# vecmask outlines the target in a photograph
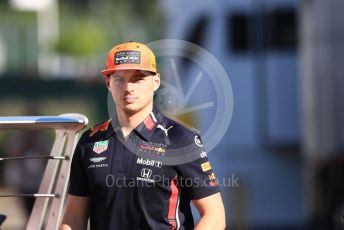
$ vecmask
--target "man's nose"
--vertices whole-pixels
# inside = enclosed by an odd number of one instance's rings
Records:
[[[125,87],[124,85],[126,91],[130,92],[134,91],[135,87],[135,84],[129,81],[125,83]]]

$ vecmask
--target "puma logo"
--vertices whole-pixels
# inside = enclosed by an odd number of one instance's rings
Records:
[[[164,130],[165,135],[168,136],[168,130],[172,128],[174,126],[170,126],[170,127],[166,129],[166,128],[159,124],[158,123],[157,128],[160,128],[163,132]]]

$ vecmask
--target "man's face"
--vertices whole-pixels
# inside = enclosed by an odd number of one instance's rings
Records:
[[[153,74],[146,71],[136,70],[120,70],[110,75],[106,78],[106,82],[107,86],[111,93],[117,108],[123,110],[124,112],[132,114],[140,111],[148,106],[153,106],[153,99],[154,91],[158,89],[160,85],[160,78],[159,74]]]

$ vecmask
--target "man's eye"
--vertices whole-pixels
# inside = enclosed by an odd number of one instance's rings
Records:
[[[125,80],[122,78],[115,78],[115,82],[123,82]]]

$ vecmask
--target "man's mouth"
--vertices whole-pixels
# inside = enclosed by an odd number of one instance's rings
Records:
[[[129,95],[123,97],[124,102],[129,103],[129,104],[135,102],[137,99],[137,97],[133,96],[127,96]]]

